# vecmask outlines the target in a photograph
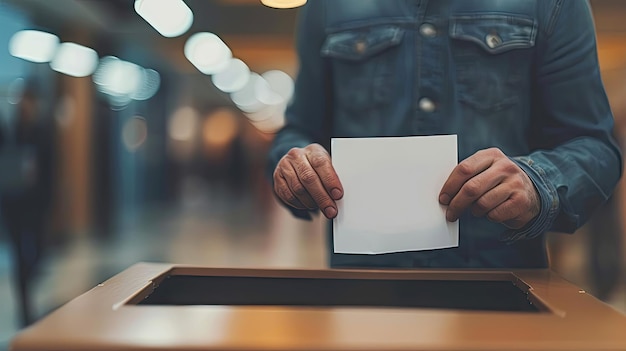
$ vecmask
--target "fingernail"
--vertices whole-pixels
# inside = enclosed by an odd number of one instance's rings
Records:
[[[337,200],[341,198],[343,194],[342,193],[339,189],[336,188],[331,191],[331,196],[332,194],[333,199]]]
[[[449,195],[445,193],[441,193],[439,197],[439,201],[441,204],[448,205],[450,201],[451,200]]]
[[[325,216],[330,219],[330,218],[334,218],[337,214],[337,210],[333,207],[328,207],[324,209]]]

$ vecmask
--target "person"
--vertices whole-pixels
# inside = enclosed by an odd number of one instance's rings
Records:
[[[32,323],[36,317],[32,302],[32,286],[43,254],[47,217],[52,196],[52,155],[50,138],[52,135],[47,122],[42,120],[38,105],[38,99],[35,82],[28,82],[16,110],[15,123],[1,133],[5,136],[0,140],[0,156],[5,155],[5,168],[0,168],[0,218],[11,240],[13,257],[13,268],[19,311],[20,325],[26,326]],[[13,135],[12,139],[6,136]]]
[[[314,0],[300,10],[297,32],[297,48],[300,65],[294,96],[286,112],[286,125],[276,134],[268,157],[275,195],[298,217],[306,218],[319,209],[330,220],[338,214],[336,202],[344,193],[328,152],[330,137],[372,137],[458,134],[459,161],[440,191],[439,202],[447,207],[446,220],[461,222],[458,248],[376,255],[337,254],[332,252],[332,232],[329,241],[331,267],[446,267],[539,268],[549,266],[544,236],[547,231],[573,232],[585,223],[597,207],[609,198],[622,173],[621,153],[612,135],[613,119],[599,72],[593,18],[588,0],[447,0]]]

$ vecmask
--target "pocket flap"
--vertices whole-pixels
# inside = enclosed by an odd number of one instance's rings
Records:
[[[488,52],[494,54],[501,53],[512,49],[529,48],[534,46],[537,29],[537,22],[533,19],[525,17],[512,15],[484,14],[470,14],[472,15],[455,16],[450,19],[450,36],[455,39],[469,41],[475,43]]]
[[[328,35],[322,47],[321,54],[325,56],[357,61],[368,58],[384,51],[387,49],[400,43],[404,33],[404,29],[394,26],[387,25],[339,32]]]

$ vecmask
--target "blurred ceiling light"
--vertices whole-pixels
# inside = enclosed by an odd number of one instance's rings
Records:
[[[285,108],[285,104],[283,102],[282,104],[270,105],[265,105],[260,109],[256,111],[250,113],[244,112],[247,118],[252,122],[258,122],[263,121],[269,119],[278,114],[284,113]]]
[[[100,64],[93,77],[93,81],[97,86],[98,90],[109,95],[124,96],[129,96],[138,91],[142,82],[143,68],[133,63],[128,62],[112,56],[108,56],[100,59]]]
[[[9,51],[11,55],[22,59],[38,63],[42,63],[51,61],[59,45],[59,38],[55,35],[45,32],[33,30],[22,30],[14,34],[10,40],[9,45]]]
[[[292,78],[286,73],[282,71],[278,70],[271,70],[262,74],[262,76],[268,83],[272,91],[276,92],[277,94],[281,96],[283,100],[288,101],[290,100],[293,94],[294,90],[294,82]]]
[[[185,57],[201,72],[209,75],[214,74],[226,68],[230,62],[232,56],[232,52],[224,42],[216,34],[205,32],[193,34],[186,42],[184,49]]]
[[[142,79],[142,83],[137,91],[133,94],[132,98],[135,100],[147,100],[154,96],[158,90],[160,86],[160,76],[158,72],[152,69],[143,69]]]
[[[113,106],[121,107],[129,104],[131,100],[146,100],[152,97],[158,90],[160,83],[160,75],[155,71],[151,69],[145,69],[138,65],[120,59],[112,56],[108,56],[101,59],[98,68],[94,74],[93,79],[98,91],[108,95],[110,101]]]
[[[136,0],[134,4],[135,11],[149,24],[162,35],[166,37],[176,37],[185,33],[191,26],[193,22],[193,13],[183,0]]]
[[[174,114],[169,121],[168,128],[168,133],[170,138],[177,141],[189,141],[194,138],[198,123],[198,115],[195,109],[191,107],[180,107]]]
[[[204,142],[206,147],[223,147],[229,144],[236,137],[238,130],[237,118],[233,110],[226,108],[221,108],[208,115],[204,123],[202,133]]]
[[[122,130],[122,140],[124,145],[128,151],[133,152],[137,150],[140,146],[144,144],[147,138],[148,132],[146,119],[140,116],[134,116],[125,123]]]
[[[242,61],[238,59],[231,59],[227,67],[212,76],[212,82],[217,88],[226,93],[232,93],[244,88],[250,79],[250,71],[247,65]]]
[[[277,105],[282,103],[285,101],[282,96],[275,92],[271,87],[269,83],[266,79],[262,78],[255,82],[255,90],[256,98],[261,102],[266,105]]]
[[[119,111],[125,109],[132,101],[132,100],[129,96],[125,95],[124,96],[118,95],[108,95],[107,93],[107,97],[110,105],[111,110],[115,111]]]
[[[259,121],[251,121],[252,124],[259,130],[264,133],[273,133],[277,132],[280,128],[284,126],[285,122],[285,118],[284,113],[277,113],[270,116],[272,117]]]
[[[257,98],[257,94],[256,89],[257,81],[264,80],[258,73],[251,72],[248,82],[243,88],[235,92],[231,93],[230,97],[233,102],[241,111],[249,113],[255,112],[261,110],[265,105]]]
[[[293,8],[298,7],[303,5],[308,1],[306,0],[261,0],[261,3],[269,7],[282,9],[289,8]]]
[[[98,62],[98,55],[93,49],[73,43],[67,42],[59,45],[56,54],[50,63],[52,69],[60,73],[75,77],[84,77],[92,74],[96,69]]]

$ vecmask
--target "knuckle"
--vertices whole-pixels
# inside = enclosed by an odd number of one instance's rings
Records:
[[[474,180],[470,180],[463,186],[464,192],[466,195],[472,198],[478,197],[481,193],[481,186],[479,181]]]
[[[463,176],[468,177],[474,174],[474,168],[466,162],[461,162],[457,167],[458,172]]]
[[[514,174],[518,172],[520,170],[518,166],[513,162],[508,159],[505,160],[507,161],[502,163],[502,167],[503,171],[510,174]]]
[[[317,143],[313,143],[313,144],[308,145],[304,148],[307,150],[313,152],[317,152],[321,151],[325,152],[325,150],[321,145]]]
[[[294,158],[298,158],[302,153],[302,150],[303,149],[294,147],[295,148],[292,148],[287,152],[286,157]]]
[[[515,177],[511,180],[511,184],[513,191],[524,189],[524,186],[525,184],[522,178],[520,177]]]
[[[485,153],[495,158],[499,158],[504,156],[503,152],[498,148],[493,147],[485,150]]]
[[[298,173],[299,173],[299,177],[302,183],[307,184],[307,185],[314,184],[318,179],[317,173],[311,169],[307,168],[303,169],[300,169]]]
[[[485,199],[484,198],[480,198],[474,203],[475,210],[481,213],[487,212],[491,207],[490,203]]]
[[[312,167],[317,168],[323,167],[327,165],[328,163],[328,159],[326,155],[324,154],[318,153],[314,153],[309,156],[309,163],[310,163]]]

